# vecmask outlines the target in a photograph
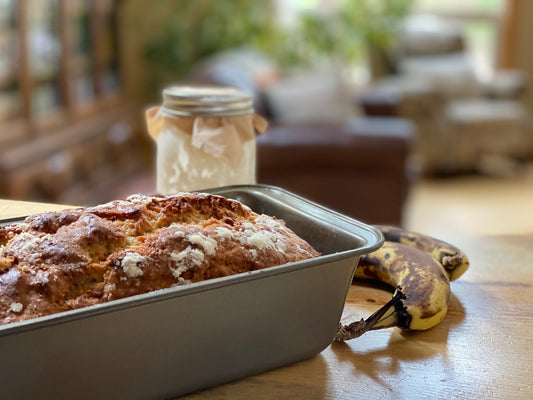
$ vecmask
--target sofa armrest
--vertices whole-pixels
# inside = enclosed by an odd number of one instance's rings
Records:
[[[356,105],[366,116],[397,117],[400,115],[400,105],[403,97],[400,94],[380,91],[367,90],[359,95],[355,99]]]

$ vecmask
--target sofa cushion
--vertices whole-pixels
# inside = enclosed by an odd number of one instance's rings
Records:
[[[281,123],[338,123],[356,115],[356,110],[345,80],[338,70],[331,68],[319,70],[303,72],[286,77],[267,88],[264,92],[274,119]]]

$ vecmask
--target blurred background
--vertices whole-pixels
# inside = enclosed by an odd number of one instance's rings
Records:
[[[392,223],[442,236],[454,231],[492,233],[533,231],[533,217],[528,209],[533,199],[533,131],[530,124],[533,100],[529,86],[533,68],[529,39],[533,34],[533,2],[525,0],[275,0],[257,2],[250,0],[143,1],[131,0],[0,0],[0,198],[80,205],[96,204],[137,192],[155,192],[155,144],[146,132],[144,110],[161,102],[161,89],[172,84],[194,83],[237,86],[253,95],[256,111],[270,122],[268,131],[258,139],[258,182],[281,186],[369,223]]]

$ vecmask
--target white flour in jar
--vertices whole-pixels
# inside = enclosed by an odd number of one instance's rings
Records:
[[[239,165],[235,168],[227,163],[223,162],[218,158],[192,145],[192,138],[190,133],[181,132],[176,126],[170,125],[160,132],[157,141],[157,190],[162,194],[169,194],[186,191],[193,191],[222,186],[240,184],[252,184],[256,182],[255,170],[256,148],[256,143],[253,139],[243,144],[243,155]]]

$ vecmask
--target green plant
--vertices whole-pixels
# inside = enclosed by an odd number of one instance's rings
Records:
[[[312,10],[301,14],[298,25],[295,30],[285,35],[282,47],[276,51],[283,53],[285,61],[300,64],[309,64],[335,61],[345,64],[349,64],[360,60],[366,53],[370,46],[382,48],[387,48],[393,43],[399,24],[411,8],[413,0],[341,0],[336,7],[328,11]]]
[[[159,22],[160,30],[147,44],[144,53],[150,69],[150,87],[153,95],[158,93],[163,85],[179,80],[187,76],[197,61],[214,53],[244,45],[251,45],[269,54],[283,67],[308,66],[323,62],[351,63],[362,58],[370,45],[385,49],[392,41],[398,24],[409,10],[414,0],[340,0],[337,6],[326,12],[313,11],[300,14],[297,25],[289,29],[281,27],[276,22],[274,3],[268,0],[259,1],[249,0],[203,0],[172,2],[168,0],[153,1],[154,7],[165,7],[169,10]]]
[[[193,65],[199,60],[214,53],[243,45],[252,43],[259,38],[267,36],[276,29],[273,14],[273,4],[269,1],[237,0],[196,0],[194,1],[180,1],[178,7],[170,5],[169,1],[160,1],[159,4],[169,8],[169,12],[160,23],[162,27],[161,33],[154,36],[147,45],[144,54],[150,68],[151,81],[150,85],[153,90],[159,91],[162,84],[178,80],[186,77]]]

